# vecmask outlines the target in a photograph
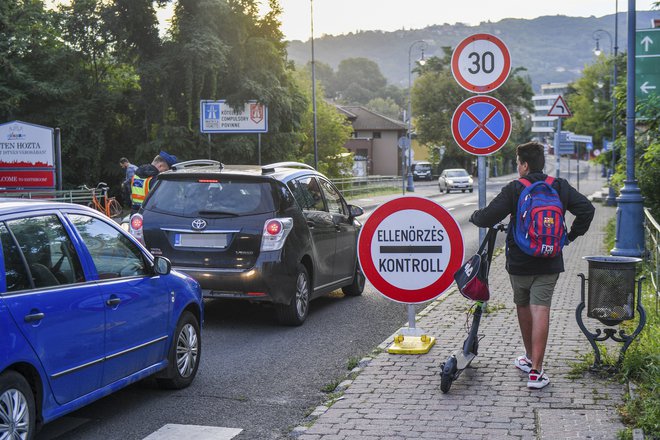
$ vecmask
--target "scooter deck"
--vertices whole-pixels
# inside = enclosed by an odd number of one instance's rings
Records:
[[[464,351],[460,350],[453,353],[453,356],[455,356],[457,360],[457,368],[458,370],[462,370],[466,368],[476,356],[475,354],[471,353],[465,356]]]

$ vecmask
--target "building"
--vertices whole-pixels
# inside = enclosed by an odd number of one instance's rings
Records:
[[[396,120],[369,110],[361,106],[337,106],[338,111],[347,117],[353,128],[353,136],[344,146],[359,159],[365,157],[367,163],[366,170],[368,175],[401,175],[401,151],[398,146],[398,139],[407,134],[407,126],[404,122]]]
[[[549,83],[541,85],[541,93],[532,97],[534,108],[534,113],[532,116],[532,130],[533,140],[546,144],[553,145],[554,135],[558,118],[546,115],[559,95],[564,96],[568,90],[568,83]]]

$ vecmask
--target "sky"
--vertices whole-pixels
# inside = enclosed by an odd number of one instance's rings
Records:
[[[431,25],[448,23],[453,24],[458,22],[475,25],[483,21],[498,21],[504,18],[534,18],[546,15],[561,15],[587,17],[592,15],[599,17],[614,13],[616,0],[424,0],[279,0],[284,12],[281,17],[283,34],[287,40],[308,40],[311,34],[310,17],[310,1],[313,1],[314,17],[314,37],[319,37],[325,34],[336,35],[363,30],[374,30],[393,31],[403,29],[418,29]],[[636,10],[651,10],[654,1],[649,0],[636,0]],[[627,12],[628,1],[618,0],[618,12]]]
[[[498,21],[505,18],[522,18],[529,19],[547,15],[562,15],[578,17],[601,16],[614,14],[617,3],[619,12],[627,12],[628,1],[621,0],[427,0],[278,0],[284,11],[280,18],[285,39],[307,41],[311,35],[311,1],[314,9],[314,38],[326,35],[339,35],[357,31],[374,30],[393,31],[403,29],[420,29],[430,25],[462,23],[476,25],[484,21]],[[157,12],[163,31],[168,27],[167,21],[171,18],[174,2],[170,2],[166,8]],[[656,0],[636,0],[636,11],[651,10]],[[261,0],[263,7],[267,8],[268,0]]]

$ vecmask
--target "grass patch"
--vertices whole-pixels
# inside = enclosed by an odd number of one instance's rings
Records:
[[[616,232],[616,218],[612,217],[606,225],[604,230],[605,234],[603,246],[604,246],[604,251],[606,255],[609,255],[610,250],[614,248],[615,244]]]
[[[642,429],[646,438],[660,439],[660,317],[656,310],[655,303],[655,297],[656,293],[651,282],[650,271],[654,269],[649,262],[644,262],[642,272],[646,275],[646,279],[643,283],[642,303],[647,315],[647,320],[644,328],[626,351],[619,375],[620,380],[633,383],[637,386],[634,397],[626,396],[624,405],[619,409],[626,429],[618,433],[618,438],[629,440],[633,438],[632,431],[636,428]],[[616,221],[613,217],[605,227],[604,247],[607,254],[615,246],[616,228]],[[629,335],[634,331],[638,324],[638,319],[623,322],[620,327]]]
[[[357,367],[359,364],[359,360],[361,360],[357,357],[350,357],[347,364],[347,369],[350,371]]]
[[[647,273],[647,278],[643,285],[642,303],[647,314],[647,321],[644,328],[631,345],[626,352],[621,371],[624,380],[633,382],[637,386],[635,399],[628,396],[625,403],[621,409],[624,423],[629,426],[623,438],[632,438],[632,428],[641,428],[644,432],[646,438],[660,438],[660,318],[655,308],[655,292]],[[628,335],[636,329],[637,320],[625,322],[622,326]],[[647,265],[645,271],[650,270]]]
[[[325,393],[331,393],[336,389],[340,382],[339,380],[333,380],[333,381],[325,385],[321,388],[321,391]]]

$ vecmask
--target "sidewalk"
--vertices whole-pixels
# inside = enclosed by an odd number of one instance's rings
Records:
[[[362,360],[355,380],[340,384],[340,389],[345,388],[343,396],[330,407],[320,406],[309,418],[309,427],[296,427],[291,435],[301,440],[380,439],[565,439],[569,438],[616,439],[616,433],[623,427],[616,412],[625,392],[624,385],[596,378],[588,373],[577,379],[568,378],[571,362],[579,361],[581,355],[593,351],[576,324],[575,310],[580,300],[580,272],[587,274],[587,264],[581,256],[609,254],[602,247],[604,225],[615,213],[615,209],[596,204],[597,211],[589,232],[564,249],[566,272],[561,275],[555,291],[551,315],[551,327],[544,367],[551,379],[550,385],[540,391],[526,388],[527,375],[513,367],[513,360],[523,352],[508,276],[505,270],[503,252],[494,259],[490,275],[491,291],[490,312],[481,320],[480,333],[484,336],[480,343],[478,355],[445,395],[440,390],[440,366],[453,352],[461,347],[466,335],[466,309],[471,305],[453,287],[423,310],[419,306],[417,327],[437,338],[436,345],[425,355],[391,355],[384,350],[392,341],[392,336],[379,347],[374,358]],[[588,328],[599,327],[599,323],[583,316]]]

